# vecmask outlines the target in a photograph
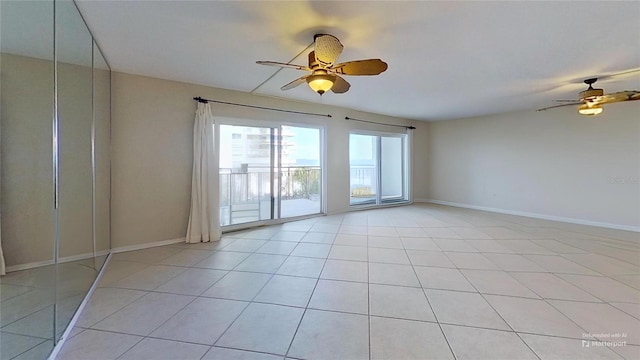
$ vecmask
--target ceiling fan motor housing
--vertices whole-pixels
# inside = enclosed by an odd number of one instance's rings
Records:
[[[584,101],[591,100],[597,97],[605,95],[603,89],[595,89],[590,86],[589,89],[583,91],[579,93],[579,97],[580,101]]]

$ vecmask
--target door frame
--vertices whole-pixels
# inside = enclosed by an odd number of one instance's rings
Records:
[[[401,132],[388,132],[368,130],[353,129],[349,131],[349,141],[352,134],[357,135],[363,135],[375,137],[375,160],[377,173],[376,174],[376,194],[375,203],[368,202],[359,204],[353,204],[349,200],[349,205],[350,209],[369,208],[388,206],[402,205],[411,203],[411,183],[410,179],[411,173],[411,156],[410,152],[411,146],[411,132],[399,133]],[[381,181],[382,169],[381,164],[382,160],[381,151],[381,141],[382,137],[392,137],[401,138],[402,142],[402,148],[401,161],[403,181],[403,200],[390,202],[383,202],[381,192],[382,186]],[[351,168],[351,160],[349,156],[349,173]],[[349,188],[351,185],[351,178],[349,178]]]

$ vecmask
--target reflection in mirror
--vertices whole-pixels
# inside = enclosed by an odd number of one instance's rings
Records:
[[[57,102],[59,134],[59,159],[58,256],[56,314],[56,339],[61,336],[97,275],[94,265],[93,212],[92,124],[93,120],[92,108],[93,74],[92,68],[93,40],[74,2],[70,1],[55,1],[57,78]]]
[[[43,0],[39,1],[0,1],[0,70],[1,74],[0,165],[0,248],[4,254],[7,274],[0,277],[0,359],[26,358],[45,359],[59,340],[94,281],[109,252],[110,246],[109,200],[110,196],[110,68],[96,45],[74,2],[70,0]]]
[[[1,244],[8,273],[0,278],[0,359],[11,359],[19,355],[25,358],[45,358],[53,347],[54,333],[55,270],[54,247],[55,235],[52,133],[53,129],[54,59],[53,37],[54,7],[53,1],[0,1],[0,74],[1,78],[0,163],[0,198],[1,213],[0,224]]]
[[[95,191],[95,248],[96,252],[95,263],[95,269],[99,271],[103,264],[110,249],[110,131],[110,68],[95,41],[93,47],[93,58],[94,62],[93,73],[93,110],[95,139],[94,146],[95,175],[94,179]]]

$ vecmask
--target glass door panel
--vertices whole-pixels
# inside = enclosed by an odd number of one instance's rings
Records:
[[[281,178],[280,194],[281,218],[291,217],[321,213],[321,181],[322,177],[321,166],[320,129],[288,126],[282,126],[280,141],[280,168]]]
[[[380,141],[380,192],[381,202],[385,203],[401,201],[405,201],[404,178],[404,150],[403,137],[381,136]]]
[[[273,219],[275,211],[275,205],[273,201],[273,181],[274,147],[273,140],[277,134],[277,128],[224,125],[220,125],[219,145],[220,203],[221,225],[224,226]]]
[[[350,134],[349,149],[350,173],[350,205],[369,204],[374,204],[377,202],[378,178],[378,137],[370,135]]]
[[[407,164],[407,144],[406,135],[402,134],[383,134],[375,135],[351,133],[349,145],[350,177],[350,205],[378,204],[408,201]]]

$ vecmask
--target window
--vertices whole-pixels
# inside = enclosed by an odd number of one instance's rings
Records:
[[[408,202],[408,195],[407,134],[356,133],[350,133],[349,148],[350,176],[350,205],[361,205],[365,204],[378,205],[387,203]]]

